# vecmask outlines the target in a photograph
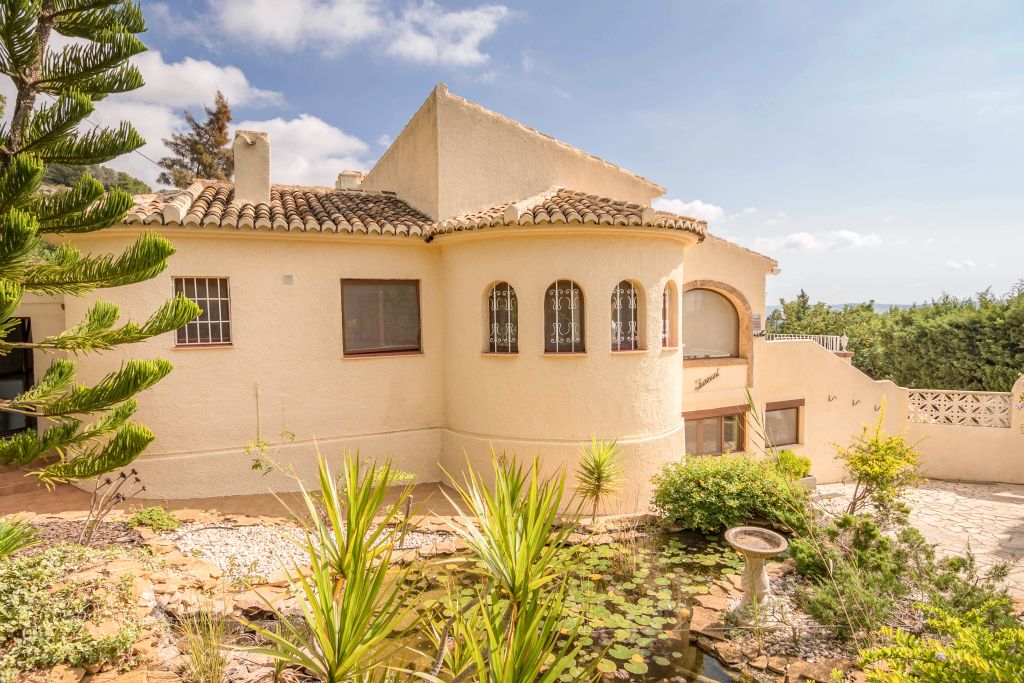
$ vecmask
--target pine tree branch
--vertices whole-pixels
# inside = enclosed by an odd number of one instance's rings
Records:
[[[135,460],[155,438],[152,432],[147,427],[131,423],[122,426],[104,446],[93,445],[71,456],[32,472],[40,482],[48,487],[74,480],[90,479],[125,466]]]
[[[79,294],[98,288],[117,287],[150,279],[165,269],[167,260],[174,252],[173,246],[163,237],[148,233],[143,235],[116,259],[110,255],[86,256],[67,245],[61,245],[48,260],[29,264],[22,280],[26,290],[48,294],[67,293]]]

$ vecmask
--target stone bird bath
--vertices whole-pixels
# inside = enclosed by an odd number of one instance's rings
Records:
[[[731,528],[725,532],[724,538],[734,550],[744,556],[746,562],[740,581],[744,596],[732,613],[741,620],[745,620],[752,606],[755,611],[755,618],[760,621],[760,609],[771,597],[769,579],[765,566],[765,560],[784,552],[788,547],[788,542],[782,535],[765,528],[744,526]]]

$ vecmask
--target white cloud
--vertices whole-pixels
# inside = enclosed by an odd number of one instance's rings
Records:
[[[280,104],[283,100],[281,93],[255,87],[240,69],[234,66],[219,66],[207,60],[198,60],[188,57],[179,62],[167,63],[159,51],[149,51],[137,56],[131,60],[140,68],[146,84],[143,88],[124,94],[125,99],[182,108],[212,103],[215,91],[221,90],[231,105],[254,106]]]
[[[956,270],[974,269],[977,268],[977,264],[973,260],[967,259],[962,261],[946,261],[946,266],[951,269]]]
[[[383,53],[418,63],[451,65],[464,67],[479,66],[489,61],[489,55],[481,50],[481,44],[493,35],[511,13],[505,5],[487,4],[451,12],[432,0],[419,0],[408,4],[399,12],[392,11],[384,0],[210,0],[213,22],[223,34],[236,40],[292,52],[314,50],[327,55],[336,55],[355,45],[372,41],[374,47],[383,46]]]
[[[711,222],[720,221],[725,217],[725,210],[721,207],[698,199],[688,202],[678,199],[659,198],[652,201],[652,206],[656,209],[674,213]]]
[[[765,238],[758,238],[754,243],[754,249],[762,250],[824,251],[842,249],[870,247],[882,245],[882,237],[875,233],[868,233],[864,234],[846,230],[839,230],[823,233],[795,232],[784,236]]]
[[[343,169],[358,170],[366,167],[364,157],[370,147],[363,141],[329,124],[315,116],[304,114],[288,121],[279,117],[260,121],[251,120],[239,122],[236,128],[269,132],[271,145],[271,178],[274,183],[320,185],[333,185],[338,173]]]
[[[388,147],[393,142],[393,138],[390,134],[384,133],[379,136],[376,141],[377,144],[382,147]]]

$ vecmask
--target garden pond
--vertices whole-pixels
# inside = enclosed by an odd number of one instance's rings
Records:
[[[737,675],[689,641],[689,610],[695,596],[708,592],[711,584],[726,574],[739,572],[744,560],[724,544],[695,535],[655,534],[615,543],[588,547],[581,553],[578,573],[567,578],[567,604],[581,616],[579,665],[586,666],[597,660],[598,669],[616,680],[653,682],[734,681]],[[427,587],[417,598],[418,609],[426,612],[441,607],[449,617],[455,600],[464,606],[478,594],[484,573],[469,557],[452,556],[414,567],[410,578]],[[563,680],[574,680],[571,672],[564,675]]]

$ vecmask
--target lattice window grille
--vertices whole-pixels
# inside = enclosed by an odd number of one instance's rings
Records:
[[[231,344],[230,298],[227,278],[187,277],[174,277],[174,294],[183,295],[192,300],[203,310],[200,316],[176,331],[176,344],[183,345]]]
[[[518,349],[518,305],[517,298],[514,288],[506,282],[501,282],[492,287],[489,297],[489,328],[488,351],[492,353],[516,353]]]
[[[910,391],[908,418],[910,422],[918,423],[999,428],[1010,428],[1011,395],[1007,393],[993,392],[919,391]]]
[[[614,290],[611,299],[612,324],[611,333],[611,349],[617,351],[626,350],[637,350],[639,346],[638,313],[638,292],[635,286],[630,281],[621,281]]]
[[[559,280],[551,285],[546,295],[545,310],[545,322],[547,330],[545,341],[545,351],[552,353],[571,353],[584,351],[584,314],[582,293],[576,282]]]

